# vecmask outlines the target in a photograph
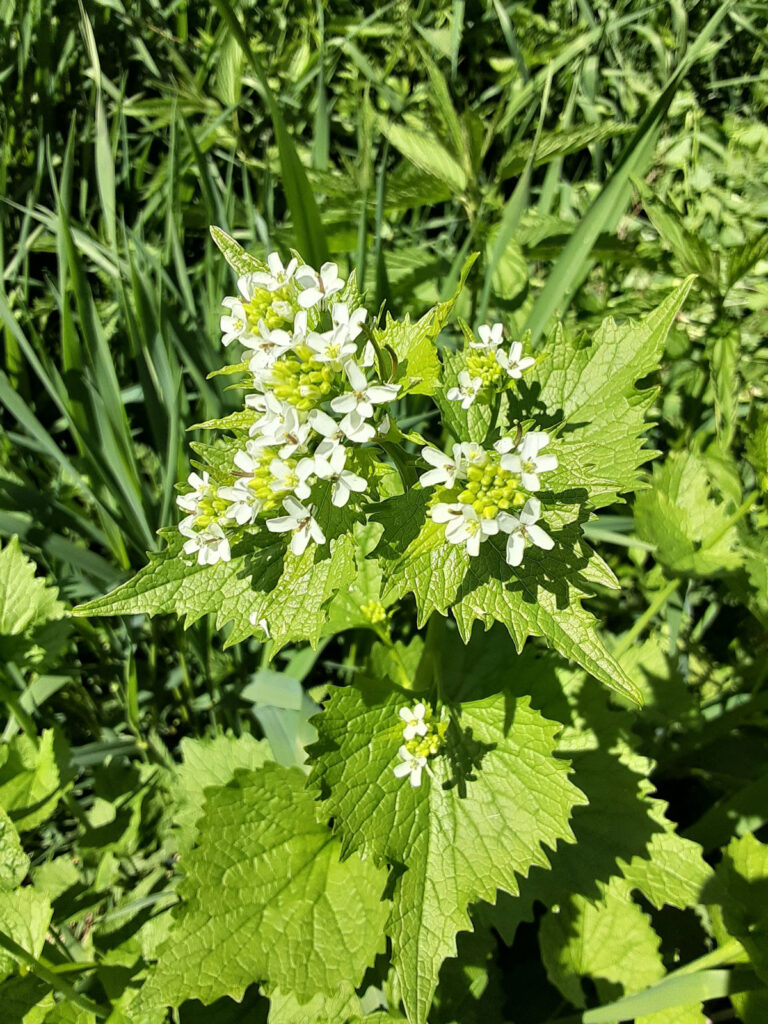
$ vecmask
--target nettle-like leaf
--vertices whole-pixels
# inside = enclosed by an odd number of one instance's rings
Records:
[[[717,885],[712,887],[712,897],[706,901],[720,904],[713,908],[717,938],[722,943],[730,936],[739,940],[744,947],[755,971],[764,983],[768,983],[768,904],[765,899],[768,888],[768,845],[759,841],[750,832],[738,838],[733,838],[724,851],[723,859],[717,869]]]
[[[77,614],[120,615],[142,612],[153,614],[173,613],[181,617],[187,627],[207,613],[216,615],[217,629],[232,624],[226,645],[231,645],[253,635],[259,620],[267,620],[277,649],[292,641],[308,641],[316,645],[325,626],[328,604],[335,593],[354,584],[357,574],[354,539],[351,534],[331,539],[326,550],[311,546],[301,556],[295,556],[270,534],[260,538],[248,536],[233,550],[231,561],[204,566],[182,555],[183,537],[169,529],[167,547],[159,554],[150,554],[150,563],[132,579],[111,593],[79,608]]]
[[[458,545],[446,544],[442,527],[427,516],[428,494],[417,490],[386,502],[373,513],[384,528],[383,539],[375,554],[387,567],[387,584],[384,589],[385,600],[397,599],[412,591],[416,600],[419,624],[423,624],[433,612],[444,614],[451,608],[465,642],[469,642],[474,622],[480,620],[487,630],[497,620],[507,628],[519,651],[529,636],[544,636],[559,652],[575,661],[606,685],[639,704],[639,691],[599,638],[594,616],[582,607],[582,599],[594,592],[594,583],[615,588],[615,578],[601,558],[584,542],[578,522],[568,522],[562,508],[542,515],[556,544],[552,552],[530,547],[523,563],[515,568],[507,564],[502,543],[493,538],[483,545],[478,556],[472,558]]]
[[[632,901],[627,883],[615,878],[605,889],[599,901],[591,901],[576,895],[545,915],[540,924],[539,939],[543,962],[550,980],[575,1007],[584,1008],[588,1005],[582,987],[582,978],[592,979],[601,1001],[609,1001],[617,997],[616,986],[620,986],[624,995],[633,994],[661,980],[666,974],[660,951],[660,942],[647,915]],[[636,1018],[636,1024],[705,1024],[706,1019],[699,1004],[690,1004]]]
[[[543,718],[526,700],[508,700],[501,696],[464,704],[452,713],[443,751],[429,762],[430,772],[416,788],[393,774],[402,740],[402,695],[373,684],[363,689],[352,687],[335,691],[323,714],[315,718],[320,740],[310,751],[313,765],[310,781],[325,797],[321,812],[333,818],[345,852],[360,851],[378,861],[402,865],[406,870],[397,875],[393,891],[394,904],[387,928],[409,1020],[424,1024],[444,958],[455,955],[455,933],[472,928],[466,909],[473,900],[495,901],[497,888],[517,894],[520,879],[534,866],[549,866],[544,847],[553,850],[559,841],[573,841],[569,820],[573,808],[585,800],[568,778],[568,763],[553,757],[557,726]]]
[[[35,564],[24,556],[17,537],[12,537],[6,546],[0,549],[0,661],[20,661],[39,666],[44,659],[55,655],[66,637],[69,623],[63,621],[66,611],[64,604],[58,600],[58,590],[48,585],[44,579],[35,575]]]
[[[21,884],[29,869],[29,859],[22,848],[18,834],[9,816],[0,805],[0,892],[13,890]]]
[[[237,773],[231,785],[208,791],[198,830],[198,846],[181,861],[186,875],[179,888],[183,903],[139,998],[137,1009],[162,1005],[176,1006],[193,997],[207,1004],[226,994],[240,1001],[249,984],[259,979],[305,1002],[317,993],[334,993],[342,983],[359,984],[364,971],[382,948],[383,928],[388,908],[382,897],[386,877],[383,870],[357,856],[341,862],[339,843],[325,825],[316,823],[312,796],[304,790],[303,772],[268,763],[258,770]]]
[[[654,387],[637,388],[637,382],[658,370],[666,337],[692,286],[692,276],[671,292],[661,305],[641,320],[620,325],[608,318],[590,339],[569,337],[558,327],[544,347],[542,357],[526,380],[519,402],[511,405],[511,415],[535,417],[539,424],[560,427],[557,450],[560,466],[546,481],[554,490],[584,488],[594,508],[611,504],[618,495],[635,490],[638,484],[637,469],[654,454],[644,447],[645,416],[658,390]]]
[[[705,458],[690,452],[673,452],[668,455],[663,465],[654,467],[652,487],[637,496],[634,512],[638,535],[655,546],[655,557],[674,572],[708,576],[713,573],[737,569],[742,563],[737,526],[733,518],[736,507],[734,502],[717,500],[712,493],[712,481]]]

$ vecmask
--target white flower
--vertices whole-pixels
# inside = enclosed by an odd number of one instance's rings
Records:
[[[302,458],[295,467],[277,458],[270,463],[270,472],[274,478],[270,485],[271,489],[277,493],[290,491],[301,500],[308,498],[312,492],[308,481],[315,471],[314,460],[307,458]]]
[[[189,538],[183,546],[184,553],[188,555],[197,553],[197,560],[199,565],[213,565],[220,561],[228,562],[231,558],[229,542],[220,525],[214,521],[198,532],[194,528],[194,516],[188,516],[179,525],[179,529],[182,535]]]
[[[313,430],[322,436],[323,440],[319,443],[315,451],[315,456],[327,459],[333,450],[340,445],[344,434],[339,423],[322,410],[318,409],[311,409],[308,414],[308,423]]]
[[[516,566],[521,564],[527,541],[544,550],[551,550],[554,546],[554,541],[540,526],[536,525],[541,513],[541,505],[538,499],[532,497],[528,499],[518,517],[505,512],[500,512],[497,518],[501,530],[509,535],[506,550],[506,560],[509,565]]]
[[[193,491],[187,494],[177,496],[176,501],[177,505],[182,509],[190,513],[196,513],[201,500],[209,486],[209,474],[205,471],[201,477],[196,472],[192,472],[188,477],[187,483],[193,488]]]
[[[557,468],[559,459],[553,454],[539,455],[540,450],[549,443],[549,435],[542,431],[533,431],[526,434],[517,446],[515,451],[508,454],[503,454],[500,463],[503,469],[521,476],[522,487],[530,491],[538,491],[541,485],[537,474],[551,471]],[[505,438],[496,443],[497,450],[502,451],[506,448],[510,439]]]
[[[249,619],[250,624],[255,627],[262,630],[266,639],[270,639],[270,633],[268,623],[266,618],[258,619],[258,612],[254,612],[250,614]]]
[[[468,370],[461,370],[458,375],[458,386],[450,388],[446,394],[447,399],[451,401],[460,401],[462,409],[468,409],[472,404],[482,386],[482,379],[479,377],[471,378]]]
[[[442,485],[449,488],[453,487],[458,476],[462,475],[463,469],[460,444],[454,444],[452,457],[432,447],[423,447],[422,452],[422,458],[434,468],[423,473],[420,477],[420,482],[423,487]]]
[[[477,333],[481,340],[478,342],[470,342],[470,347],[488,352],[497,349],[503,340],[503,326],[500,322],[490,325],[482,325],[477,329]]]
[[[361,332],[368,313],[367,309],[362,306],[358,307],[350,313],[348,305],[344,303],[334,303],[331,312],[331,317],[334,330],[343,331],[345,336],[354,341]]]
[[[298,410],[286,402],[281,402],[268,392],[266,399],[267,409],[263,417],[252,425],[249,431],[253,438],[253,447],[279,447],[279,456],[283,459],[287,458],[305,445],[310,431],[309,423],[300,421]]]
[[[339,427],[345,437],[354,442],[362,444],[372,440],[376,434],[376,430],[357,410],[353,410],[342,418]]]
[[[481,467],[485,466],[488,460],[488,453],[482,445],[476,442],[463,442],[460,446],[460,451],[462,459],[466,462],[467,467],[473,466],[477,467]]]
[[[422,756],[414,756],[404,744],[398,749],[398,754],[402,762],[395,766],[393,770],[394,775],[399,778],[409,775],[409,781],[411,786],[415,788],[419,787],[421,782],[422,772],[427,763],[427,758]]]
[[[217,496],[231,503],[226,513],[227,517],[235,520],[238,525],[250,525],[255,519],[261,507],[261,503],[249,486],[250,478],[238,478],[232,486],[218,487]]]
[[[281,328],[269,329],[263,319],[259,320],[257,333],[242,339],[242,344],[255,352],[249,364],[249,369],[253,372],[271,365],[276,359],[290,349],[294,342],[293,336]]]
[[[512,379],[520,379],[524,371],[535,364],[535,359],[532,357],[522,357],[523,347],[519,341],[515,341],[510,346],[509,352],[500,351],[496,351],[495,355],[498,363],[507,373]]]
[[[420,702],[411,708],[406,706],[400,708],[399,713],[399,717],[406,723],[403,732],[404,739],[408,741],[418,736],[422,737],[427,734],[428,728],[425,718],[426,710],[424,703]]]
[[[430,510],[433,521],[446,524],[445,535],[447,541],[452,544],[465,544],[468,554],[473,557],[479,554],[480,544],[499,531],[499,525],[497,518],[489,519],[479,517],[472,506],[461,503],[450,504],[439,503]]]
[[[388,403],[395,399],[399,390],[399,385],[375,383],[369,383],[360,367],[350,360],[346,363],[344,368],[352,390],[334,398],[330,403],[333,410],[340,413],[348,414],[356,411],[362,418],[367,420],[373,416],[374,410],[374,405]]]
[[[285,532],[292,531],[293,535],[290,542],[290,550],[294,555],[299,556],[303,554],[311,540],[318,544],[325,544],[325,535],[314,517],[315,506],[306,507],[294,497],[290,496],[283,500],[283,506],[289,515],[268,520],[266,524],[268,529],[272,532]]]
[[[230,310],[230,315],[225,314],[220,317],[220,328],[223,334],[222,343],[225,347],[243,335],[247,328],[247,318],[242,303],[235,297],[228,296],[223,299],[221,305]]]
[[[366,490],[367,484],[365,479],[345,468],[347,453],[346,449],[339,445],[326,458],[316,456],[314,462],[314,468],[318,477],[332,481],[332,504],[337,507],[343,507],[347,502],[352,492],[362,493]]]
[[[238,280],[238,287],[248,302],[251,299],[256,289],[266,290],[271,292],[279,289],[284,285],[294,276],[298,263],[293,257],[285,267],[277,253],[273,252],[268,255],[266,260],[269,272],[256,271],[242,277]]]
[[[295,280],[302,290],[297,298],[301,308],[309,309],[342,289],[345,283],[338,275],[338,268],[336,264],[331,262],[326,262],[321,267],[319,273],[307,265],[302,266],[296,271]]]

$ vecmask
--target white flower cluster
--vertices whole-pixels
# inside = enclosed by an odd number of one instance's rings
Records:
[[[399,762],[393,769],[393,773],[398,779],[408,775],[411,787],[420,787],[423,769],[429,771],[428,758],[438,753],[443,744],[448,724],[444,718],[436,722],[432,720],[431,710],[422,702],[418,702],[413,707],[405,706],[400,708],[399,717],[404,722],[403,733],[404,742],[398,749]]]
[[[519,380],[525,371],[536,363],[533,357],[523,355],[523,344],[515,340],[505,347],[503,336],[503,324],[496,323],[492,325],[481,325],[477,332],[479,340],[470,341],[467,357],[467,368],[459,372],[457,385],[447,390],[446,396],[449,400],[460,402],[463,409],[469,408],[484,388],[499,391],[507,387],[510,379]]]
[[[267,259],[267,270],[247,274],[238,280],[239,297],[226,297],[222,303],[229,312],[221,317],[222,341],[226,347],[236,340],[246,349],[253,391],[245,397],[245,407],[253,413],[247,442],[234,457],[235,470],[231,482],[214,487],[207,476],[190,475],[191,492],[176,499],[188,514],[180,525],[186,555],[196,554],[200,565],[230,560],[229,534],[262,518],[269,531],[290,534],[290,551],[301,556],[310,542],[325,544],[325,535],[315,517],[316,507],[312,500],[317,483],[329,483],[332,504],[339,507],[367,489],[367,480],[359,474],[355,449],[389,429],[382,407],[397,397],[400,386],[377,379],[375,351],[371,341],[361,344],[368,312],[363,306],[352,307],[340,297],[348,288],[334,263],[324,263],[319,272],[293,259],[285,266],[274,252]],[[286,515],[270,515],[281,507]]]
[[[428,510],[433,522],[445,525],[445,538],[450,544],[463,545],[470,556],[478,556],[481,543],[498,534],[507,535],[505,559],[510,566],[520,566],[527,543],[549,551],[554,545],[553,540],[538,523],[541,516],[541,502],[530,493],[541,490],[540,475],[558,468],[556,455],[540,453],[549,441],[548,433],[532,430],[518,439],[502,437],[490,452],[477,443],[455,444],[450,455],[428,446],[422,450],[422,457],[432,468],[421,475],[420,481],[423,487],[437,487],[437,502]]]

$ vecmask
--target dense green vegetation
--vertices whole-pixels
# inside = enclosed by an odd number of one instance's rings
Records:
[[[8,0],[0,6],[0,417],[0,1016],[14,1024],[321,1022],[409,1020],[469,1024],[764,1022],[768,1017],[768,512],[768,42],[765,3],[430,2],[371,5],[300,1]],[[574,530],[598,553],[544,622],[502,600],[432,599],[398,526],[410,521],[422,490],[396,484],[400,448],[379,453],[378,505],[369,513],[385,540],[355,532],[350,573],[318,600],[311,626],[285,612],[271,639],[210,596],[205,607],[175,596],[92,605],[104,614],[70,614],[129,580],[177,537],[176,495],[195,457],[214,465],[238,431],[212,435],[198,424],[241,410],[242,396],[225,375],[218,318],[237,278],[210,234],[216,224],[258,260],[274,250],[355,273],[370,316],[417,317],[456,294],[468,256],[479,253],[441,333],[437,320],[418,374],[406,331],[387,359],[402,392],[391,408],[408,458],[418,461],[416,434],[442,449],[481,428],[439,398],[462,356],[462,328],[499,322],[538,359],[529,385],[494,408],[488,438],[520,421],[556,433],[564,411],[583,475]],[[398,708],[420,697],[455,714],[476,753],[443,780],[395,791]],[[568,469],[568,431],[558,437],[559,475]]]

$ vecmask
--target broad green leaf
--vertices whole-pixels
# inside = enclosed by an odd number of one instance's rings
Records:
[[[637,178],[634,185],[639,191],[646,213],[662,240],[673,252],[684,273],[699,275],[716,296],[719,291],[720,268],[718,255],[703,239],[687,230],[679,213],[656,196],[654,191]]]
[[[537,167],[548,163],[557,158],[566,156],[584,149],[593,144],[626,134],[632,130],[631,125],[617,121],[613,122],[583,125],[578,127],[548,132],[542,132],[534,155],[533,166]],[[503,180],[511,176],[521,174],[529,158],[533,140],[525,139],[510,146],[500,163],[497,173],[498,180]]]
[[[0,892],[13,890],[21,884],[29,869],[29,859],[24,852],[19,839],[18,834],[11,820],[0,805]]]
[[[361,1002],[350,984],[341,984],[335,992],[329,995],[317,994],[308,1001],[300,1004],[294,995],[275,991],[270,993],[270,1003],[268,1017],[268,1024],[337,1024],[341,1021],[356,1019],[362,1016]]]
[[[24,887],[11,892],[0,892],[0,932],[11,940],[32,956],[36,958],[40,956],[51,919],[52,912],[50,902],[32,887]],[[16,961],[13,955],[0,945],[0,980],[14,972]]]
[[[0,661],[13,660],[29,655],[38,660],[45,655],[45,647],[53,644],[53,635],[47,637],[45,625],[53,620],[59,620],[65,615],[65,605],[58,600],[58,590],[48,585],[44,579],[35,575],[35,564],[23,555],[17,536],[12,537],[8,544],[0,550]]]
[[[467,176],[460,162],[426,126],[421,125],[417,128],[390,122],[383,118],[377,118],[377,126],[386,139],[407,159],[418,168],[449,187],[453,195],[461,195],[467,187]]]
[[[179,828],[176,839],[180,852],[191,848],[197,834],[197,823],[202,813],[207,789],[229,785],[237,770],[255,770],[270,758],[266,741],[258,741],[248,734],[244,734],[239,737],[224,735],[203,739],[184,738],[180,745],[182,762],[176,770],[173,791],[175,805],[173,817]]]
[[[395,379],[400,383],[404,392],[433,395],[440,379],[440,363],[437,353],[436,339],[445,325],[464,287],[467,277],[479,254],[474,253],[465,260],[455,292],[451,298],[434,306],[415,323],[411,323],[409,316],[395,322],[388,313],[384,326],[373,331],[377,346],[381,349],[391,349],[397,360]]]
[[[469,642],[474,622],[479,619],[487,629],[497,620],[505,625],[520,651],[529,636],[542,636],[566,657],[572,659],[610,688],[640,704],[638,689],[598,638],[594,616],[582,607],[582,599],[591,592],[594,582],[616,586],[600,558],[584,543],[578,523],[563,523],[563,515],[545,513],[543,517],[556,543],[549,553],[530,547],[521,566],[510,567],[494,537],[482,546],[479,556],[472,558],[459,546],[446,543],[442,526],[426,517],[427,492],[413,490],[380,506],[374,515],[386,530],[376,556],[387,565],[387,583],[384,593],[385,600],[412,592],[416,600],[419,624],[423,624],[433,612],[445,614],[450,607],[465,642]]]
[[[536,401],[536,408],[545,410],[552,423],[565,425],[556,443],[560,466],[546,481],[553,489],[584,488],[592,504],[598,507],[612,503],[618,494],[634,490],[637,485],[637,469],[653,455],[643,444],[646,414],[656,393],[654,388],[637,389],[637,381],[658,370],[667,334],[691,287],[693,278],[689,278],[669,295],[660,306],[641,320],[618,325],[611,319],[606,320],[591,339],[583,341],[567,336],[559,329],[551,336],[543,350],[544,357],[526,378]]]
[[[48,728],[41,735],[37,743],[26,735],[17,735],[6,745],[0,747],[0,806],[5,808],[18,831],[23,832],[36,828],[51,816],[64,790],[67,780],[67,769],[68,753],[67,746],[60,734]]]
[[[168,545],[160,554],[150,554],[150,563],[132,579],[109,594],[76,609],[77,615],[122,615],[144,612],[152,615],[174,613],[188,626],[206,614],[216,614],[217,629],[232,624],[226,643],[231,645],[254,635],[263,619],[268,623],[271,638],[278,649],[292,640],[318,642],[327,618],[327,606],[334,593],[349,586],[356,577],[353,537],[346,535],[331,539],[323,549],[311,546],[299,557],[285,550],[283,542],[270,539],[261,547],[250,536],[234,547],[231,561],[204,567],[182,555],[183,537],[171,530]]]
[[[472,928],[466,907],[476,900],[494,901],[497,889],[517,894],[520,880],[535,865],[548,866],[545,846],[552,850],[560,840],[571,842],[570,813],[584,798],[569,780],[567,763],[553,756],[557,727],[532,710],[527,700],[508,700],[498,696],[452,708],[444,752],[432,759],[418,789],[393,774],[402,740],[402,723],[397,711],[405,702],[402,695],[376,683],[361,689],[351,687],[335,691],[323,714],[316,718],[319,741],[310,751],[313,766],[310,781],[326,797],[322,810],[333,818],[345,852],[360,851],[378,861],[391,861],[408,868],[396,880],[388,931],[410,1021],[425,1022],[443,959],[455,955],[455,934]]]
[[[551,909],[542,920],[539,930],[539,940],[543,961],[550,980],[574,1006],[583,1008],[587,1005],[581,980],[586,977],[593,981],[601,1000],[616,999],[616,986],[620,985],[625,995],[640,991],[663,978],[666,973],[659,950],[660,942],[647,915],[631,900],[627,883],[616,879],[607,886],[601,899],[593,902],[575,895],[558,908]],[[706,1024],[700,1006],[694,1004],[635,1018],[637,1024]]]
[[[28,973],[22,976],[12,976],[0,984],[0,1003],[7,1020],[16,1024],[60,1024],[68,1024],[67,1019],[56,1018],[53,1014],[55,1009],[54,996],[48,984]],[[81,1022],[74,1018],[73,1024],[95,1024],[95,1018],[85,1019]]]
[[[688,573],[705,577],[717,572],[735,569],[742,563],[742,557],[738,547],[738,531],[732,519],[734,504],[717,500],[712,493],[712,483],[705,459],[692,452],[670,452],[662,466],[654,466],[651,489],[640,493],[635,502],[634,514],[638,536],[655,546],[655,557],[673,572]]]
[[[355,986],[381,947],[387,904],[381,900],[386,874],[369,860],[356,857],[340,862],[340,846],[326,826],[316,822],[314,800],[304,789],[304,774],[269,763],[258,770],[238,773],[231,785],[209,792],[199,825],[198,846],[182,861],[186,877],[178,889],[182,900],[180,912],[139,997],[139,1007],[179,1004],[194,997],[207,1004],[224,995],[240,1000],[247,986],[258,978],[305,1003],[318,992],[332,994],[345,982]]]
[[[746,950],[755,971],[764,983],[768,984],[768,901],[765,896],[768,889],[768,845],[760,842],[750,832],[741,837],[732,839],[725,850],[723,858],[717,869],[717,887],[713,887],[713,892],[720,906],[722,921],[726,934],[738,939]],[[718,934],[721,944],[727,935]]]

